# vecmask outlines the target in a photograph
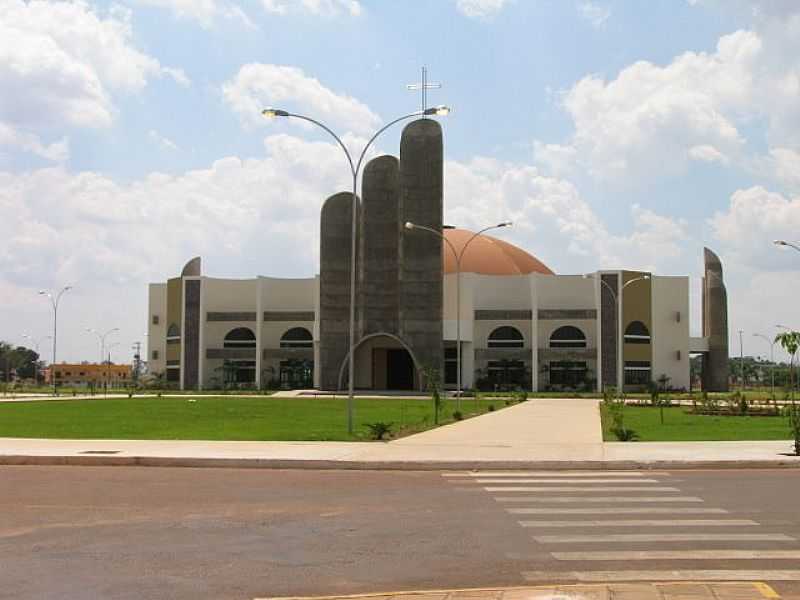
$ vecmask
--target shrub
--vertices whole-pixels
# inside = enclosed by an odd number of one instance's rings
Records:
[[[463,414],[459,411],[454,411],[453,414],[453,419],[457,421],[459,421],[463,419]]]
[[[800,456],[800,405],[792,403],[794,404],[789,405],[784,408],[784,413],[788,418],[791,431],[794,441],[794,447],[795,455]]]
[[[518,402],[523,402],[527,400],[528,399],[528,395],[527,391],[523,390],[519,390],[516,394],[516,398]]]
[[[367,423],[366,426],[370,431],[370,438],[374,440],[383,440],[385,436],[390,434],[393,427],[393,423],[377,422],[375,423]]]
[[[489,412],[493,412],[495,409],[494,405],[493,404],[489,404],[487,409]]]
[[[604,405],[612,421],[611,431],[619,441],[627,442],[638,439],[638,434],[633,430],[625,426],[624,419],[625,404],[624,400],[616,401],[604,401]]]

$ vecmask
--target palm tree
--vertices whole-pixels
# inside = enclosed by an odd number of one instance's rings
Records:
[[[793,371],[795,356],[800,348],[800,332],[796,331],[785,331],[776,336],[775,341],[780,343],[783,348],[790,354],[790,385],[792,402],[794,402],[794,369]]]

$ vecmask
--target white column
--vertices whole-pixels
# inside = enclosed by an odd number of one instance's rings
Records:
[[[202,390],[204,387],[204,378],[206,355],[205,341],[206,319],[206,313],[205,309],[206,305],[206,288],[204,280],[206,278],[202,277],[199,279],[200,287],[199,314],[198,349],[198,389]]]
[[[262,277],[256,277],[256,304],[255,325],[256,347],[255,374],[255,379],[256,387],[260,390],[262,382],[262,327],[263,323],[262,294]]]
[[[603,274],[597,271],[594,280],[594,287],[596,314],[596,355],[597,393],[602,392],[603,388],[602,350],[602,284],[600,280]]]

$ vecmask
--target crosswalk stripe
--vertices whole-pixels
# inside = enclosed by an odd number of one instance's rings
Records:
[[[624,551],[552,552],[551,556],[557,560],[564,561],[617,561],[640,560],[732,560],[745,559],[749,560],[800,559],[800,551],[796,550],[659,550],[655,551]]]
[[[670,476],[668,472],[654,471],[650,472],[630,471],[498,471],[494,472],[490,471],[480,472],[461,473],[455,474],[442,473],[446,477],[470,477],[474,478],[487,477],[506,477],[510,478],[527,477],[550,477],[557,478],[561,477],[572,478],[592,478],[603,477],[626,478],[633,479],[645,477],[662,476]]]
[[[691,496],[651,497],[619,496],[593,496],[589,497],[567,496],[516,496],[504,497],[502,496],[493,498],[499,502],[519,502],[542,503],[677,503],[694,502],[701,503],[705,501],[701,498]]]
[[[475,483],[511,483],[515,484],[522,483],[551,483],[564,484],[568,483],[581,484],[606,483],[620,484],[621,483],[630,484],[655,483],[660,483],[660,481],[655,479],[641,479],[622,481],[618,479],[554,479],[532,478],[530,479],[517,479],[513,480],[505,479],[474,479]],[[458,483],[464,483],[459,481]]]
[[[587,508],[509,508],[505,510],[511,514],[529,514],[533,515],[556,514],[569,514],[580,515],[603,514],[612,514],[616,515],[627,514],[728,514],[727,510],[719,508],[687,507],[616,507],[612,508],[602,507],[591,507]]]
[[[624,534],[554,535],[534,536],[533,538],[536,542],[544,544],[573,543],[624,543],[651,542],[700,541],[796,541],[795,538],[782,534],[761,533],[755,534],[725,534],[693,533],[691,534]]]
[[[565,572],[543,571],[529,571],[523,572],[523,576],[526,581],[545,581],[549,583],[555,581],[575,580],[581,582],[612,582],[635,581],[800,581],[800,570],[647,570],[622,571],[573,571]]]
[[[611,486],[600,486],[594,487],[572,486],[504,486],[500,487],[496,486],[483,487],[485,491],[492,492],[545,492],[549,491],[554,492],[679,492],[680,490],[674,487],[660,486],[629,487]]]
[[[643,520],[637,519],[635,520],[588,520],[554,521],[536,520],[518,521],[522,527],[546,528],[609,527],[691,527],[740,526],[758,526],[757,522],[744,519],[723,519],[719,520],[701,519]]]

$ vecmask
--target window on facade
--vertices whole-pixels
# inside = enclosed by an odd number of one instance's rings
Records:
[[[651,380],[651,363],[648,361],[625,361],[624,370],[624,383],[627,385],[647,385]]]
[[[224,348],[256,348],[256,338],[254,333],[251,329],[243,327],[232,329],[225,337],[223,345]]]
[[[152,318],[152,324],[154,325],[158,325],[159,323],[159,316],[157,315],[153,315]]]
[[[284,333],[280,340],[280,348],[313,348],[313,337],[311,333],[308,329],[301,327],[296,327],[290,329]]]
[[[530,383],[528,380],[524,362],[516,360],[501,360],[497,361],[489,361],[487,367],[488,379],[492,384],[504,386],[509,386],[528,387]]]
[[[516,328],[509,326],[501,326],[492,331],[488,338],[488,348],[524,348],[524,339],[522,334]]]
[[[282,388],[295,389],[305,389],[313,387],[313,373],[314,365],[313,361],[308,360],[288,359],[290,360],[281,361],[279,367],[279,377]]]
[[[454,346],[453,348],[444,348],[444,362],[445,384],[453,385],[457,384],[457,350]]]
[[[553,361],[549,363],[549,381],[551,385],[557,385],[576,386],[585,383],[588,370],[586,362],[560,361]]]
[[[177,324],[173,323],[168,327],[167,334],[167,343],[170,344],[179,343],[180,339],[180,329]]]
[[[176,368],[169,368],[166,372],[166,380],[169,382],[176,382],[180,381],[180,370]]]
[[[554,331],[550,338],[550,348],[586,348],[587,344],[585,335],[581,330],[573,326],[563,326]]]
[[[624,339],[625,343],[634,344],[649,344],[651,340],[650,332],[649,331],[645,324],[640,321],[633,321],[625,328]]]
[[[151,356],[152,356],[152,360],[158,360],[159,358],[159,354],[158,350],[153,350]]]

